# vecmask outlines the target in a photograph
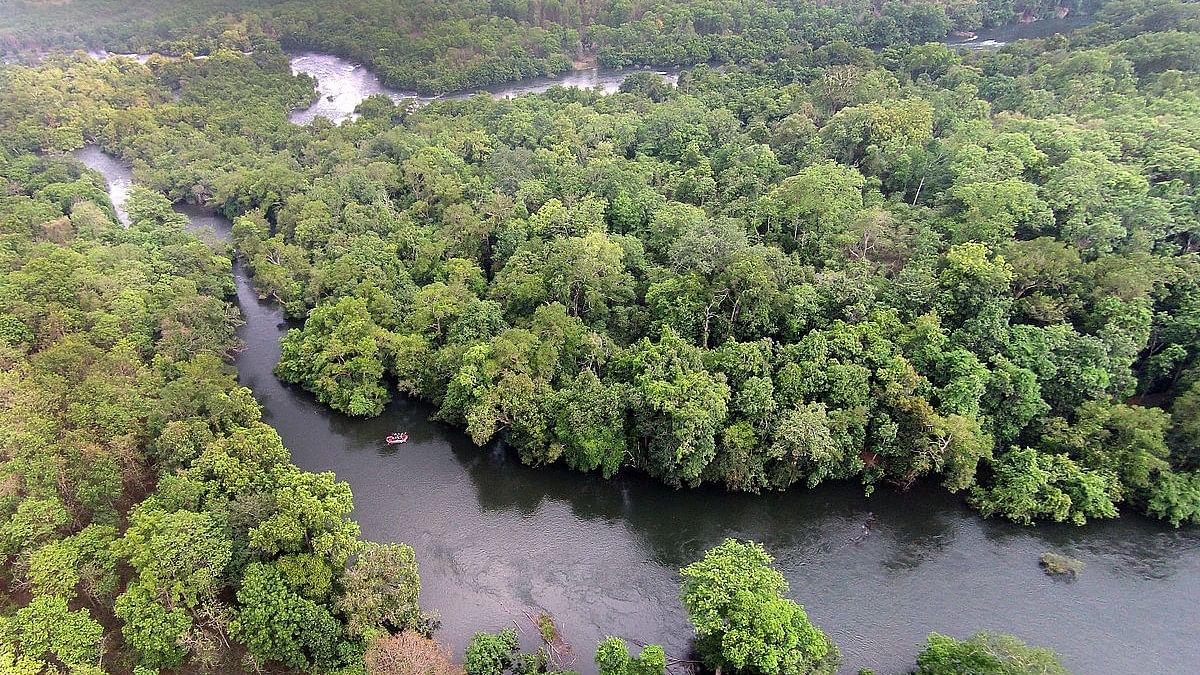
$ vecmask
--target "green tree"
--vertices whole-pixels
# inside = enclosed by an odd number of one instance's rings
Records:
[[[277,661],[290,668],[309,669],[329,669],[339,665],[342,639],[340,625],[324,607],[295,593],[287,585],[282,574],[274,566],[256,562],[248,566],[237,594],[239,607],[230,626],[231,634],[245,645],[251,654],[264,661]]]
[[[1151,516],[1162,519],[1178,528],[1182,523],[1200,524],[1200,472],[1193,471],[1188,473],[1176,472],[1164,472],[1157,475],[1151,487],[1146,509]]]
[[[188,652],[182,639],[193,626],[193,620],[182,607],[167,608],[157,598],[159,590],[145,581],[131,585],[116,601],[114,613],[122,621],[122,634],[126,643],[138,654],[140,665],[150,668],[174,668],[179,666]]]
[[[387,334],[376,325],[364,300],[352,296],[318,306],[307,319],[303,329],[290,330],[282,342],[282,352],[275,372],[285,381],[301,385],[314,392],[319,400],[342,412],[357,416],[374,416],[381,413],[390,396],[382,381],[385,370],[385,356],[382,344]]]
[[[929,634],[927,646],[917,657],[917,675],[960,675],[966,673],[974,675],[1065,675],[1068,671],[1060,665],[1054,652],[1043,648],[1030,647],[1013,636],[982,632],[962,641],[935,633]]]
[[[496,633],[478,632],[473,636],[465,651],[464,667],[468,675],[500,675],[513,664],[513,654],[518,650],[519,644],[517,633],[514,628],[506,628]]]
[[[764,224],[766,236],[782,236],[804,255],[806,260],[818,261],[830,258],[830,252],[844,248],[843,238],[854,214],[863,208],[863,189],[866,181],[856,169],[831,162],[825,162],[804,169],[784,181],[764,198],[763,210],[767,219]]]
[[[65,599],[54,596],[43,596],[34,599],[26,606],[17,611],[8,627],[11,636],[19,644],[20,652],[26,658],[40,660],[51,658],[65,665],[86,667],[99,664],[102,652],[103,627],[92,619],[87,609],[70,610]]]
[[[991,485],[987,487],[976,486],[972,491],[972,500],[985,517],[1000,515],[1019,523],[1031,524],[1036,518],[1082,525],[1090,518],[1115,518],[1118,514],[1115,504],[1122,498],[1119,480],[1111,473],[1083,469],[1065,455],[1044,454],[1030,448],[1013,448],[995,460],[992,467],[994,475]]]
[[[657,344],[644,339],[621,355],[616,366],[631,382],[629,407],[635,415],[635,433],[642,439],[640,465],[652,474],[673,484],[698,485],[703,468],[714,458],[716,450],[715,437],[727,415],[730,391],[722,375],[711,373],[704,369],[699,350],[685,343],[670,328],[665,328]]]
[[[224,573],[232,558],[232,544],[213,514],[178,511],[171,513],[147,509],[137,509],[124,535],[113,547],[115,552],[129,563],[139,574],[140,583],[155,593],[172,607],[177,603],[193,608],[203,600],[214,597],[224,585]]]
[[[352,636],[365,636],[382,629],[394,632],[420,627],[421,613],[419,603],[420,584],[414,552],[409,545],[368,543],[356,556],[341,578],[342,591],[336,602],[336,608],[346,619],[346,632]]]
[[[660,645],[645,645],[638,656],[632,657],[624,640],[610,636],[601,641],[597,648],[595,659],[600,675],[664,675],[666,666],[666,656]]]
[[[683,581],[681,599],[688,612],[696,634],[696,647],[707,667],[740,673],[770,674],[833,673],[841,658],[836,647],[809,619],[801,606],[786,597],[787,584],[780,573],[771,567],[772,559],[759,544],[728,540],[707,553],[703,559],[682,569]]]
[[[575,377],[574,381],[556,392],[549,407],[554,417],[554,440],[562,445],[566,463],[577,470],[588,471],[599,469],[605,478],[613,476],[626,459],[626,442],[624,426],[626,412],[622,389],[602,381],[590,370],[584,370]]]
[[[58,529],[66,525],[71,517],[57,498],[29,499],[22,501],[6,523],[0,526],[0,554],[8,555],[35,547],[51,538]]]

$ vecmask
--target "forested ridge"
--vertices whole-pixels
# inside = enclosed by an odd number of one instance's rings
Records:
[[[872,51],[836,43],[800,57],[739,69],[693,68],[673,91],[650,76],[631,79],[617,98],[570,91],[500,103],[481,98],[416,110],[372,100],[363,108],[358,177],[321,178],[266,211],[242,216],[235,237],[256,272],[259,288],[308,322],[286,340],[278,373],[350,415],[379,414],[393,378],[400,390],[434,401],[442,419],[463,425],[479,445],[502,434],[530,464],[562,461],[583,471],[637,467],[675,486],[711,481],[749,492],[847,478],[904,485],[932,473],[984,511],[1024,522],[1114,517],[1121,502],[1177,524],[1198,515],[1193,439],[1188,430],[1194,400],[1195,177],[1185,159],[1195,154],[1191,88],[1195,33],[1175,31],[1109,36],[1126,7],[1117,5],[1087,37],[964,56],[938,44]],[[1194,5],[1179,5],[1178,27],[1187,27]]]
[[[350,123],[289,124],[286,113],[314,97],[312,78],[291,75],[279,36],[265,31],[242,45],[228,16],[208,58],[94,59],[78,54],[0,68],[0,487],[0,534],[5,578],[0,634],[0,672],[153,672],[160,668],[460,673],[430,637],[437,621],[421,612],[412,548],[361,542],[348,487],[331,475],[300,471],[228,363],[240,348],[229,266],[240,255],[260,292],[304,324],[287,335],[277,373],[346,415],[376,416],[395,393],[426,399],[481,446],[502,438],[529,464],[563,463],[582,472],[643,471],[673,487],[710,483],[749,493],[855,480],[871,492],[936,479],[989,517],[1081,523],[1133,510],[1175,525],[1200,523],[1200,304],[1200,123],[1200,5],[1192,2],[1108,2],[1087,31],[970,54],[935,43],[868,48],[861,34],[834,35],[684,71],[676,89],[650,73],[630,77],[616,96],[562,89],[498,102],[484,96],[423,106],[373,96]],[[808,619],[762,547],[728,541],[683,570],[682,594],[703,666],[741,674],[831,672],[838,650]],[[916,672],[945,674],[970,662],[982,672],[1061,672],[1050,653],[984,633],[964,641],[932,634]],[[543,647],[523,654],[510,633],[479,633],[463,655],[468,675],[556,671],[554,618],[537,617]],[[140,185],[125,205],[132,224],[121,228],[99,177],[62,155],[92,142],[132,165]],[[635,656],[616,638],[601,643],[596,664],[602,675],[660,675],[669,657],[651,645]],[[210,204],[235,220],[233,249],[196,240],[171,202]],[[619,23],[629,34],[609,44],[656,44],[634,23]]]

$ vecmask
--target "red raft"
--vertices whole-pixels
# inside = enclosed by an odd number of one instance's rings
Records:
[[[408,433],[393,433],[385,437],[386,444],[393,445],[406,443],[408,440]]]

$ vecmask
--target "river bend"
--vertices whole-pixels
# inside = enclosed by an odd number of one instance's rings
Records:
[[[752,496],[711,489],[673,490],[633,473],[608,481],[556,467],[529,469],[499,443],[477,449],[461,432],[430,420],[431,408],[416,401],[397,400],[376,420],[353,420],[327,410],[302,390],[281,383],[272,373],[287,324],[279,308],[259,299],[243,266],[235,263],[237,301],[247,323],[239,331],[247,346],[236,362],[240,382],[251,389],[301,469],[334,472],[354,489],[356,518],[366,539],[410,542],[420,562],[423,605],[442,614],[439,638],[460,653],[474,630],[503,628],[527,610],[553,613],[577,653],[576,669],[594,674],[591,658],[597,641],[610,634],[663,644],[672,656],[688,650],[689,627],[678,597],[679,569],[728,536],[760,540],[774,555],[796,598],[843,649],[846,673],[869,667],[881,672],[907,672],[929,631],[962,637],[981,629],[1012,633],[1061,652],[1066,666],[1079,673],[1184,673],[1200,664],[1200,644],[1195,633],[1200,605],[1200,530],[1174,530],[1133,514],[1080,528],[1067,525],[1024,527],[980,518],[957,498],[929,485],[902,494],[883,488],[868,500],[854,484]],[[134,179],[127,167],[93,147],[74,155],[107,178],[113,203],[120,207]],[[1081,559],[1087,566],[1076,583],[1057,582],[1039,571],[1038,556],[1049,549]],[[228,240],[229,222],[201,207],[179,207],[196,225]],[[385,446],[382,437],[397,428],[409,431],[411,441],[398,449]],[[865,522],[875,516],[869,536],[863,536]]]

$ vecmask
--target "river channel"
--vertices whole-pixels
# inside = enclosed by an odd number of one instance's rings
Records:
[[[388,88],[367,68],[337,56],[319,53],[300,53],[291,58],[292,73],[305,73],[317,79],[318,98],[309,108],[293,111],[289,118],[295,124],[306,124],[319,116],[337,123],[354,116],[353,111],[362,100],[374,94],[383,94],[395,101],[414,99],[420,103],[467,98],[480,91],[498,99],[543,92],[555,86],[584,89],[599,89],[608,94],[615,93],[626,77],[635,72],[646,72],[634,69],[593,68],[568,72],[556,77],[539,77],[472,90],[436,96],[425,96]],[[656,74],[673,84],[678,81],[679,70],[653,70]]]
[[[1192,673],[1200,660],[1196,629],[1200,605],[1200,530],[1174,530],[1133,514],[1083,527],[1044,525],[1028,528],[980,518],[957,498],[933,486],[918,486],[904,495],[885,488],[866,499],[855,484],[756,496],[726,493],[715,489],[673,490],[633,473],[608,481],[554,467],[526,468],[501,444],[478,449],[460,431],[429,420],[432,410],[422,403],[398,399],[376,420],[353,420],[327,410],[302,390],[281,383],[272,372],[287,323],[278,308],[259,299],[243,266],[234,264],[237,300],[246,322],[239,332],[247,346],[236,362],[240,382],[251,389],[302,469],[334,472],[354,490],[357,518],[366,539],[411,543],[420,561],[423,606],[442,615],[439,638],[459,654],[474,631],[522,623],[527,647],[537,643],[523,612],[550,611],[575,649],[578,671],[595,673],[591,660],[597,640],[611,634],[664,645],[670,655],[685,656],[691,633],[678,597],[678,570],[726,537],[755,539],[766,546],[791,584],[790,593],[842,648],[846,673],[869,667],[881,673],[907,672],[929,631],[965,636],[982,629],[1010,632],[1060,652],[1067,667],[1078,673]],[[75,156],[105,176],[118,208],[134,179],[127,167],[92,147]],[[1080,558],[1087,566],[1075,583],[1056,581],[1039,571],[1038,556],[1048,550]],[[229,221],[199,207],[179,207],[196,226],[228,240]],[[410,443],[393,450],[381,441],[388,432],[402,429],[410,433]],[[864,524],[874,515],[873,528],[864,537]]]
[[[292,111],[288,119],[297,124],[307,124],[317,117],[324,117],[335,123],[355,117],[354,111],[358,104],[371,95],[382,94],[396,101],[412,99],[420,103],[468,98],[482,91],[498,99],[543,92],[555,86],[585,89],[599,89],[606,94],[615,93],[628,75],[649,69],[626,68],[618,69],[597,67],[569,72],[556,76],[533,78],[466,91],[453,92],[436,96],[424,96],[387,87],[365,66],[331,54],[308,52],[293,55],[290,61],[292,73],[311,75],[317,82],[318,97],[310,107]],[[1057,33],[1067,33],[1090,24],[1093,17],[1086,15],[1070,15],[1064,18],[1004,26],[982,30],[969,38],[953,37],[945,41],[948,46],[974,50],[997,49],[1017,40],[1048,37]],[[672,84],[678,83],[680,70],[676,68],[667,70],[650,70]]]

